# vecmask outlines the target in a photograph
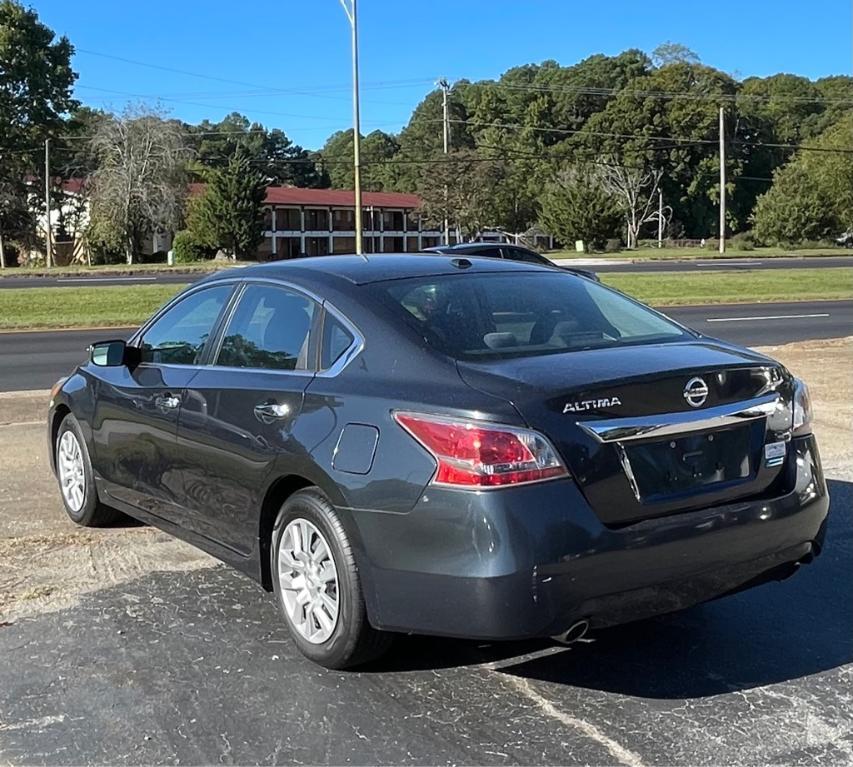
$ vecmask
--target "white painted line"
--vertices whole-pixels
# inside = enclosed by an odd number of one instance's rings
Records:
[[[711,266],[723,268],[734,266],[767,266],[767,262],[757,261],[734,261],[728,260],[726,261],[697,261],[693,262],[694,266],[699,267],[706,267]]]
[[[737,317],[731,318],[706,318],[706,322],[738,322],[743,321],[766,320],[798,319],[803,318],[820,318],[829,317],[830,313],[816,313],[814,314],[773,315],[763,316]]]
[[[128,277],[114,277],[92,278],[57,278],[57,282],[79,283],[90,282],[108,282],[131,281],[135,282],[142,281],[152,281],[157,280],[155,276],[132,276]]]

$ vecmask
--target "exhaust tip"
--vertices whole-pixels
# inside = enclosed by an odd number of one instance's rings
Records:
[[[557,642],[562,644],[569,645],[584,640],[589,630],[589,619],[581,619],[573,624],[565,632],[553,636],[552,639]]]

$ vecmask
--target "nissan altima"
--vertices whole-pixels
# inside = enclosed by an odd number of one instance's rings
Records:
[[[399,632],[497,640],[547,636],[570,641],[593,629],[669,612],[791,574],[821,551],[828,505],[806,387],[777,362],[758,353],[700,335],[592,279],[530,264],[490,259],[380,255],[310,258],[220,272],[185,289],[128,339],[93,344],[87,361],[53,388],[48,419],[50,454],[68,516],[81,526],[103,525],[125,513],[184,539],[253,577],[274,593],[293,641],[306,656],[327,667],[348,668],[377,657]]]

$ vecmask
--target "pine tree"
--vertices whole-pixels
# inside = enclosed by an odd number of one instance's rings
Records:
[[[241,145],[234,153],[224,168],[211,170],[206,173],[207,184],[204,193],[191,204],[188,220],[188,227],[197,241],[215,249],[219,249],[238,259],[254,258],[258,247],[263,239],[263,204],[266,192],[266,180],[252,165],[251,154]]]

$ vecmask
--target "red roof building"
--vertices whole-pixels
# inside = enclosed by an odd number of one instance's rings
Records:
[[[263,260],[355,252],[355,217],[354,190],[314,189],[284,186],[272,186],[267,189],[265,201],[265,239],[259,249],[258,257]],[[441,243],[441,230],[427,222],[419,212],[421,201],[417,195],[391,192],[362,192],[363,223],[363,244],[365,252],[413,252]],[[193,184],[190,194],[198,194],[204,189],[202,184]]]

